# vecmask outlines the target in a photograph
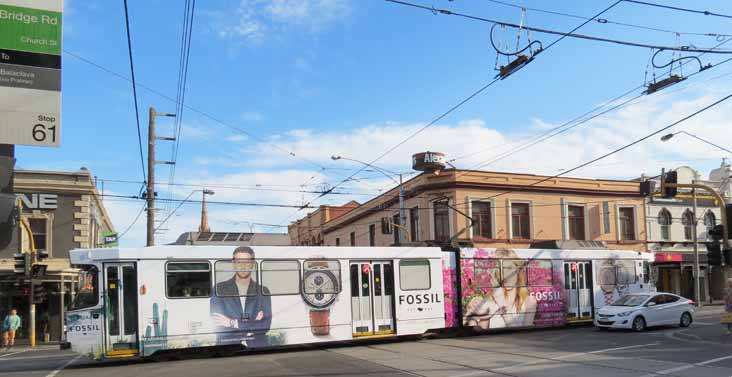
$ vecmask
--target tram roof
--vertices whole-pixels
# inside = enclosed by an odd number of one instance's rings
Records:
[[[257,259],[302,259],[315,258],[338,259],[362,259],[427,258],[441,258],[441,249],[436,247],[303,247],[249,246],[255,253]],[[75,249],[70,252],[71,264],[83,264],[98,261],[129,260],[159,260],[182,259],[230,259],[237,246],[177,246],[168,245],[138,248],[110,248],[88,249]]]

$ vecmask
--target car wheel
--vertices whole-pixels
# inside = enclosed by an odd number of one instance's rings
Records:
[[[646,329],[646,322],[644,318],[640,316],[638,316],[633,320],[632,325],[632,329],[637,332],[640,332]]]
[[[692,321],[692,317],[688,312],[684,312],[686,313],[683,313],[680,319],[680,324],[679,322],[680,327],[689,327],[691,324],[693,320]]]

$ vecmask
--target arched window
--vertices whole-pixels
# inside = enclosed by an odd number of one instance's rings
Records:
[[[716,218],[713,212],[709,211],[705,214],[704,218],[704,222],[707,233],[707,238],[710,239],[709,232],[713,229],[716,224]]]
[[[670,213],[667,209],[662,209],[658,215],[658,222],[660,225],[660,231],[661,239],[665,241],[670,240],[670,227],[672,223],[672,218]]]
[[[684,239],[687,240],[692,240],[693,236],[693,231],[694,221],[693,214],[689,211],[688,210],[683,214],[682,219],[682,223],[684,227]]]

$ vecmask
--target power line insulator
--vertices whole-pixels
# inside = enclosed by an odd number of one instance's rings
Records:
[[[687,78],[676,74],[672,74],[672,75],[660,81],[655,82],[648,85],[647,89],[644,93],[648,95],[680,82]]]

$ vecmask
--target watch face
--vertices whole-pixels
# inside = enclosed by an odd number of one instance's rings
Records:
[[[616,283],[615,268],[611,267],[603,267],[599,272],[598,276],[599,284],[604,291],[607,288],[613,289],[612,288]]]
[[[335,300],[338,291],[337,280],[334,274],[327,270],[310,270],[305,272],[303,280],[303,290],[302,295],[306,303],[316,308],[323,308],[329,305]]]

